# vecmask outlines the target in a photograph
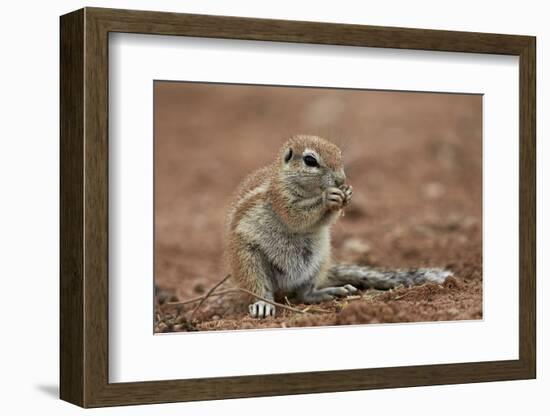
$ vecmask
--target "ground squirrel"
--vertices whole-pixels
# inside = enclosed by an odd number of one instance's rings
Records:
[[[353,189],[346,182],[341,151],[336,145],[318,136],[296,135],[286,142],[271,165],[258,170],[246,178],[237,190],[227,218],[226,258],[233,278],[242,287],[268,300],[284,296],[292,297],[303,303],[315,303],[354,293],[360,288],[388,289],[400,285],[409,286],[430,281],[441,283],[451,272],[438,268],[387,271],[353,265],[340,265],[331,263],[330,231],[331,225],[340,215],[344,207],[350,203]],[[262,318],[275,315],[275,305],[259,300],[249,306],[249,312],[252,317]]]

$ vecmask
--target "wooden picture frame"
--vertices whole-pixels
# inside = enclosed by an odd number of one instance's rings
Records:
[[[524,36],[413,29],[215,16],[91,8],[86,8],[62,16],[60,20],[60,47],[61,82],[60,101],[61,164],[60,327],[60,395],[62,399],[83,407],[91,407],[342,391],[536,378],[535,258],[536,246],[535,126],[535,64],[536,42],[534,37]],[[520,181],[519,360],[297,373],[126,383],[109,383],[108,372],[108,67],[108,36],[110,32],[287,42],[511,55],[519,56],[520,84]]]

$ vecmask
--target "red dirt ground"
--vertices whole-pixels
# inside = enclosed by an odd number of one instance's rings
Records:
[[[482,140],[482,98],[474,95],[288,88],[157,82],[155,86],[155,216],[156,238],[155,282],[157,289],[155,331],[220,330],[279,327],[477,319],[482,318]],[[456,274],[442,285],[431,284],[409,289],[401,288],[386,292],[370,290],[351,298],[317,305],[304,314],[279,309],[276,318],[257,320],[247,317],[246,300],[237,294],[209,298],[189,321],[196,304],[170,305],[203,295],[227,274],[222,261],[224,216],[229,197],[246,174],[269,163],[287,136],[297,133],[317,134],[336,142],[343,150],[348,181],[354,188],[354,200],[333,229],[333,251],[336,260],[390,268],[433,266],[446,267]],[[292,305],[303,310],[306,305]]]

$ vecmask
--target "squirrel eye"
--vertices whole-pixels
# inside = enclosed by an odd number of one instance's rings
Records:
[[[310,155],[306,155],[303,159],[305,164],[308,166],[313,167],[317,167],[319,166],[318,162],[314,157]]]

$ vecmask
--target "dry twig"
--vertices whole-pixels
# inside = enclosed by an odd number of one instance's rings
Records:
[[[193,311],[190,316],[189,322],[192,322],[195,314],[199,309],[205,301],[211,294],[211,293],[215,291],[215,289],[222,285],[224,282],[228,280],[231,275],[232,274],[228,274],[220,281],[209,290]]]
[[[296,313],[305,314],[310,311],[321,313],[329,313],[331,312],[320,308],[307,307],[303,310],[287,305],[279,303],[261,296],[244,288],[233,287],[225,290],[213,293],[214,291],[226,281],[231,276],[228,275],[209,290],[206,295],[181,302],[168,302],[163,305],[168,306],[181,306],[198,302],[200,303],[193,309],[189,319],[191,323],[196,313],[207,299],[214,296],[221,296],[232,293],[238,293],[238,292],[247,294],[257,299],[273,305]]]

